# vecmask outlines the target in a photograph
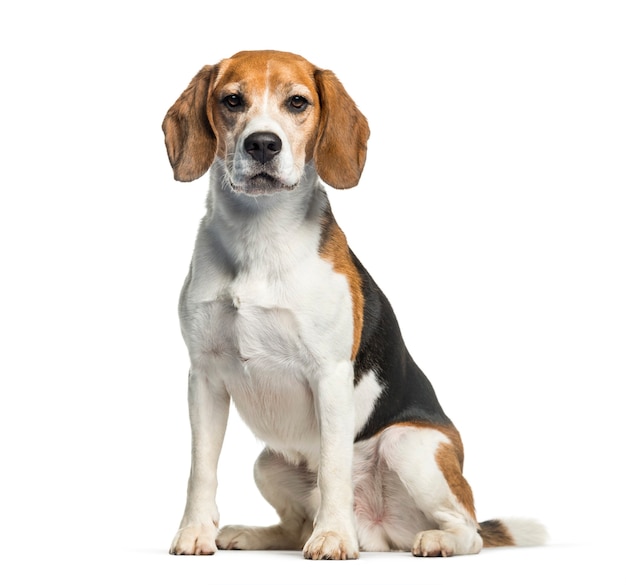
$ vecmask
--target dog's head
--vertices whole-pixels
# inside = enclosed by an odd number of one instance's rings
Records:
[[[307,164],[313,160],[320,177],[331,186],[340,189],[353,187],[358,183],[365,163],[369,127],[366,120],[332,71],[319,69],[301,57],[293,54],[273,51],[250,51],[238,53],[214,66],[205,66],[192,80],[187,88],[169,110],[163,122],[167,152],[177,181],[193,181],[207,172],[216,157],[223,161],[227,179],[234,190],[251,196],[296,188]]]

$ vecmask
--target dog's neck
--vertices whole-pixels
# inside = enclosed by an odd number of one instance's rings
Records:
[[[310,252],[310,239],[319,239],[320,217],[329,205],[327,196],[313,165],[308,165],[299,184],[295,188],[265,195],[250,196],[233,191],[226,176],[223,163],[218,160],[211,166],[210,185],[207,201],[207,213],[202,224],[222,241],[223,248],[233,255],[231,260],[238,270],[283,270],[298,262],[301,254]]]

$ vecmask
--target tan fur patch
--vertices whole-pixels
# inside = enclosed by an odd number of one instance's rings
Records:
[[[436,461],[446,480],[452,492],[456,497],[460,503],[471,515],[474,520],[476,520],[473,494],[470,486],[462,474],[464,455],[464,451],[462,441],[458,430],[452,425],[441,425],[420,421],[413,422],[399,423],[401,425],[411,426],[419,428],[430,428],[438,431],[444,434],[450,441],[450,443],[443,443],[439,446],[435,455]]]
[[[461,463],[459,460],[457,450],[453,444],[447,444],[443,443],[438,448],[436,454],[436,461],[444,476],[451,490],[461,504],[471,515],[474,520],[476,520],[473,494],[469,485],[462,474]]]
[[[345,235],[332,218],[327,228],[325,240],[320,251],[320,256],[331,263],[335,271],[346,276],[350,289],[353,307],[353,342],[351,360],[355,360],[360,344],[363,325],[364,301],[361,285],[361,279],[357,269],[352,260]]]

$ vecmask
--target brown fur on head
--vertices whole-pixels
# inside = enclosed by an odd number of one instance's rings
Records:
[[[318,69],[303,58],[293,54],[273,51],[250,51],[238,53],[214,66],[206,66],[200,70],[167,113],[163,123],[167,153],[177,181],[191,181],[200,177],[209,169],[215,157],[225,158],[229,155],[227,135],[238,131],[241,127],[240,117],[230,116],[221,105],[225,94],[236,88],[246,97],[245,108],[253,108],[268,85],[276,95],[276,110],[285,120],[286,133],[293,135],[292,146],[306,163],[313,159],[319,175],[329,185],[338,189],[350,188],[358,184],[365,162],[369,129],[367,121],[332,71]],[[282,113],[280,99],[293,85],[306,92],[310,102],[309,112],[293,121],[288,114]]]

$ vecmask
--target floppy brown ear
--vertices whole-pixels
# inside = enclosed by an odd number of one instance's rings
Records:
[[[317,70],[315,75],[321,106],[321,115],[319,132],[313,155],[318,173],[324,182],[337,189],[351,188],[358,184],[366,159],[367,142],[370,133],[367,121],[334,73],[328,70]]]
[[[203,175],[209,168],[215,156],[217,141],[207,116],[207,103],[210,84],[214,68],[206,65],[192,80],[187,88],[168,111],[162,124],[169,161],[174,171],[174,178],[179,181],[192,181]]]

